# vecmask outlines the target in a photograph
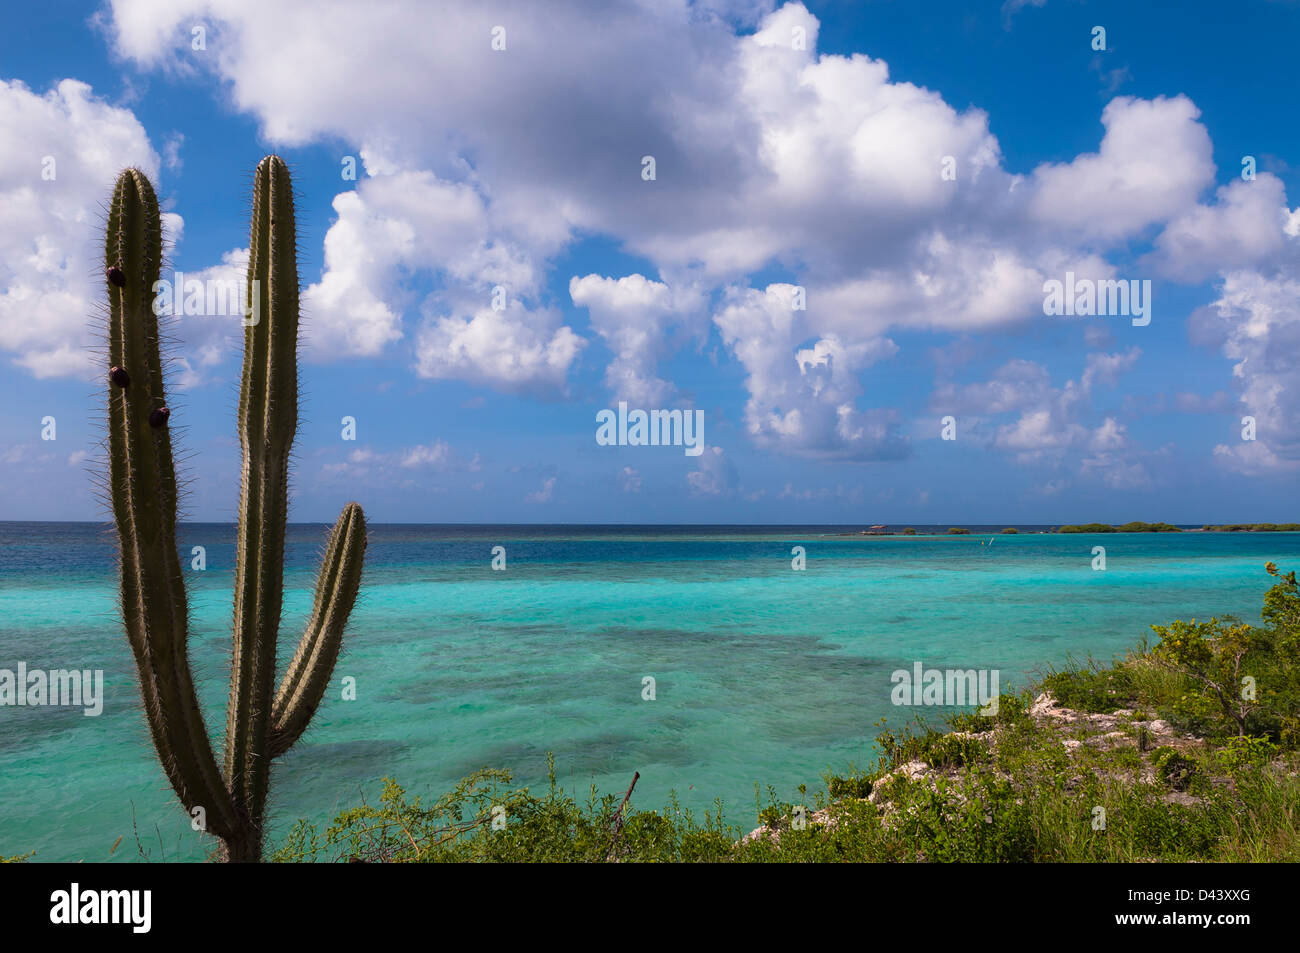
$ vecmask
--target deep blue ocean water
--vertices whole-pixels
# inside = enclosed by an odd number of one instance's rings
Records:
[[[299,817],[325,822],[339,809],[377,798],[380,778],[392,775],[412,792],[433,796],[479,766],[508,768],[522,784],[544,785],[549,751],[563,785],[584,795],[591,784],[620,795],[637,770],[636,804],[659,809],[674,789],[683,804],[702,811],[721,796],[732,824],[753,824],[756,782],[791,800],[800,782],[816,788],[825,769],[874,763],[875,722],[903,723],[917,711],[890,705],[891,672],[912,667],[998,669],[1004,690],[1073,656],[1107,659],[1136,645],[1154,623],[1231,614],[1253,622],[1270,583],[1262,564],[1300,567],[1300,534],[994,534],[1000,526],[966,536],[858,537],[856,527],[529,527],[373,525],[363,590],[329,694],[308,733],[273,772],[272,841]],[[192,833],[157,764],[145,727],[130,653],[117,615],[115,549],[110,527],[97,524],[0,522],[0,669],[103,669],[106,690],[102,716],[57,707],[0,707],[0,855],[37,851],[37,861],[137,858],[135,830],[156,859],[200,859],[211,845]],[[187,524],[178,539],[186,568],[192,545],[206,547],[206,571],[186,570],[191,610],[191,654],[210,725],[224,731],[233,575],[233,525]],[[305,623],[326,526],[290,526],[281,658],[286,661]],[[345,675],[356,678],[357,699],[343,702],[337,689]],[[791,570],[791,548],[806,547],[807,570]],[[489,568],[496,545],[506,547],[506,571]],[[1092,570],[1095,545],[1106,547],[1106,571]],[[656,680],[656,700],[641,697],[646,675]]]

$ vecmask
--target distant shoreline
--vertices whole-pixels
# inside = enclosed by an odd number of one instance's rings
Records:
[[[1097,523],[1063,525],[1046,529],[1009,526],[997,531],[980,528],[978,535],[1049,535],[1132,533],[1183,533],[1300,532],[1300,523],[1207,524],[1200,526],[1182,526],[1165,523],[1131,522],[1117,525]],[[896,529],[885,523],[853,532],[836,533],[836,537],[857,538],[871,538],[893,536],[913,537],[918,536],[927,537],[957,535],[971,535],[972,529],[954,526],[938,532],[922,532],[914,527]]]

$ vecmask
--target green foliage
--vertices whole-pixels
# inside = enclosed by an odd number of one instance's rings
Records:
[[[299,821],[273,860],[284,862],[321,861],[374,862],[602,862],[607,860],[688,862],[728,860],[737,832],[722,825],[718,816],[706,813],[703,824],[673,799],[663,814],[625,809],[621,831],[618,827],[620,797],[612,794],[599,796],[593,787],[584,805],[557,787],[552,761],[548,791],[541,797],[524,788],[512,788],[509,772],[484,769],[459,782],[454,788],[425,807],[392,779],[386,779],[378,806],[363,805],[340,813],[322,835],[306,821]]]
[[[1001,530],[1001,534],[1006,535],[1013,535],[1019,533],[1018,529],[1012,527],[1008,527]]]
[[[1300,523],[1255,523],[1248,524],[1205,525],[1202,531],[1221,532],[1295,532],[1300,531]]]
[[[966,528],[950,527],[947,531],[948,534],[953,535],[969,535],[970,530]]]
[[[903,529],[902,534],[911,536],[917,534],[917,529],[910,527]]]
[[[1193,777],[1197,771],[1197,764],[1173,747],[1163,746],[1152,752],[1152,762],[1158,779],[1175,791],[1186,791]]]
[[[1250,670],[1245,661],[1249,654],[1261,655],[1271,651],[1271,646],[1258,630],[1246,623],[1225,623],[1213,618],[1210,623],[1185,622],[1177,620],[1169,626],[1151,626],[1161,640],[1151,654],[1155,662],[1190,678],[1201,686],[1203,693],[1216,701],[1226,722],[1230,722],[1238,735],[1245,735],[1249,725],[1256,723],[1252,717],[1262,706],[1243,686],[1243,678]],[[1203,708],[1196,707],[1189,696],[1182,701],[1185,711],[1204,717]]]
[[[1089,667],[1072,666],[1064,670],[1051,673],[1044,678],[1042,684],[1043,691],[1051,692],[1062,706],[1091,713],[1109,713],[1121,708],[1131,707],[1136,698],[1131,673],[1125,668],[1101,669],[1091,662]]]
[[[1270,763],[1279,753],[1281,747],[1265,738],[1249,736],[1241,736],[1227,739],[1226,743],[1216,751],[1214,757],[1219,768],[1234,778],[1241,778],[1247,771],[1257,770]]]
[[[912,761],[921,761],[935,768],[960,767],[985,760],[988,755],[987,745],[978,739],[934,730],[918,722],[919,735],[914,733],[912,724],[906,724],[900,733],[886,727],[878,733],[876,741],[882,752],[879,775]]]
[[[404,789],[392,779],[385,777],[378,806],[364,804],[341,812],[321,836],[312,825],[300,820],[271,859],[280,863],[322,859],[353,862],[398,862],[446,859],[476,831],[491,827],[494,806],[508,818],[523,814],[531,803],[525,790],[510,790],[511,775],[506,771],[483,769],[464,779],[428,806],[422,805],[419,797],[409,800]]]
[[[153,308],[162,255],[161,219],[154,189],[142,172],[130,168],[120,175],[110,203],[105,239],[105,283],[109,312],[108,395],[109,488],[120,544],[121,605],[127,636],[137,664],[146,717],[159,760],[184,808],[221,839],[223,860],[260,860],[271,762],[291,748],[319,707],[340,649],[343,631],[358,591],[366,542],[364,515],[355,502],[346,505],[329,538],[308,626],[276,692],[277,640],[281,611],[290,452],[297,427],[298,282],[293,194],[287,167],[279,157],[267,156],[255,171],[244,334],[246,342],[237,422],[244,454],[236,547],[233,654],[224,769],[218,767],[194,687],[187,654],[187,602],[175,537],[178,497],[157,316]]]
[[[1116,751],[1112,758],[1113,764],[1137,773],[1144,763],[1140,749],[1129,749],[1127,748]]]
[[[1300,780],[1290,773],[1257,770],[1243,774],[1236,793],[1230,788],[1203,785],[1196,762],[1170,748],[1151,753],[1165,771],[1161,786],[1135,783],[1131,775],[1142,759],[1134,749],[1089,752],[1093,760],[1073,765],[1060,743],[1060,734],[1026,719],[1005,724],[997,764],[972,760],[950,777],[890,778],[876,805],[860,798],[868,793],[861,775],[850,778],[854,791],[835,800],[829,809],[834,822],[795,829],[788,822],[791,806],[772,793],[759,822],[780,836],[739,843],[743,830],[724,823],[721,803],[701,821],[672,801],[662,812],[625,809],[621,834],[616,834],[618,797],[591,791],[583,803],[558,789],[552,768],[549,790],[540,797],[511,785],[506,772],[479,772],[427,807],[387,780],[378,806],[344,810],[323,835],[300,821],[273,859],[281,861],[490,862],[603,862],[832,862],[836,861],[1107,862],[1214,860],[1300,860],[1300,838],[1292,819],[1300,814]],[[1164,798],[1185,776],[1194,804],[1170,803]],[[1106,810],[1107,828],[1095,831],[1090,824],[1097,806]],[[504,829],[492,830],[492,806],[503,808]],[[1131,776],[1127,783],[1115,779],[1123,771]]]
[[[1177,860],[1210,859],[1224,829],[1226,819],[1221,809],[1187,806],[1177,803],[1166,803],[1153,797],[1137,795],[1126,798],[1124,807],[1109,816],[1110,831],[1119,830],[1136,857]]]
[[[1236,793],[1224,820],[1224,831],[1216,846],[1215,860],[1239,862],[1300,861],[1300,825],[1295,824],[1295,818],[1300,817],[1300,778],[1296,772],[1297,766],[1293,760],[1289,766],[1281,765],[1278,770],[1255,770],[1238,775],[1234,782]]]
[[[1031,809],[1009,781],[981,773],[962,776],[956,781],[940,780],[934,785],[923,783],[906,784],[894,803],[900,817],[896,835],[915,850],[917,860],[932,862],[964,862],[987,863],[1030,862],[1039,860]]]
[[[952,713],[946,717],[946,722],[953,731],[980,734],[991,730],[998,726],[1011,727],[1021,726],[1028,722],[1028,699],[1021,695],[1002,693],[998,699],[997,714],[988,716],[978,711]]]
[[[828,782],[828,793],[830,798],[837,801],[848,798],[864,799],[870,795],[872,788],[872,781],[866,776],[851,775],[847,776],[832,776]]]
[[[759,813],[759,821],[762,825],[774,830],[780,829],[783,825],[783,821],[787,818],[793,809],[793,805],[788,803],[779,803],[766,806]]]
[[[1279,648],[1286,654],[1294,654],[1300,646],[1300,597],[1295,570],[1281,575],[1274,563],[1268,562],[1265,568],[1268,573],[1279,580],[1266,594],[1261,618],[1272,627],[1280,642]]]
[[[1271,561],[1264,569],[1277,580],[1265,596],[1261,617],[1266,625],[1257,628],[1233,619],[1214,619],[1206,623],[1176,621],[1166,626],[1152,626],[1159,643],[1110,669],[1073,669],[1049,676],[1043,683],[1068,707],[1097,712],[1137,706],[1155,711],[1182,731],[1213,739],[1219,745],[1250,745],[1247,735],[1289,751],[1300,743],[1300,650],[1300,591],[1293,572],[1282,574]]]

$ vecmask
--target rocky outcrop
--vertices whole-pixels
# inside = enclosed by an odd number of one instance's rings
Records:
[[[1034,700],[1027,713],[1037,726],[1058,732],[1062,746],[1069,752],[1087,747],[1105,752],[1129,748],[1145,752],[1162,746],[1182,750],[1205,747],[1204,740],[1179,733],[1167,722],[1130,709],[1120,709],[1108,714],[1085,712],[1063,707],[1051,693],[1044,692]],[[937,768],[922,760],[913,760],[898,766],[876,780],[868,797],[854,800],[868,802],[879,810],[885,824],[897,812],[890,795],[891,788],[901,780],[908,783],[926,783],[937,789],[940,780],[957,780],[967,769],[963,767]],[[848,800],[841,800],[808,815],[807,825],[833,829]],[[779,845],[782,830],[790,828],[791,818],[782,817],[777,826],[762,826],[745,835],[739,843],[744,845],[761,837]],[[984,733],[950,732],[950,737],[978,739],[989,747],[992,764],[996,764],[997,747],[1005,729],[998,726]],[[1182,792],[1170,792],[1164,796],[1166,800],[1192,804],[1197,799]],[[1144,760],[1141,778],[1142,783],[1157,783],[1153,766]],[[947,793],[955,805],[965,803],[959,791],[951,790]],[[1009,780],[1018,780],[1003,772],[997,772]]]

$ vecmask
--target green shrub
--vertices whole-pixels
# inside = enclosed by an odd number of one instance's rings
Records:
[[[1139,857],[1173,859],[1209,857],[1223,830],[1222,820],[1215,812],[1202,808],[1167,803],[1155,798],[1145,798],[1135,794],[1129,796],[1121,809],[1110,813],[1108,824],[1110,831],[1117,830]]]
[[[971,712],[956,712],[946,716],[946,722],[953,731],[981,734],[999,726],[1015,727],[1029,723],[1028,708],[1028,699],[1020,695],[1008,693],[1000,693],[998,700],[997,715],[985,715],[978,710]]]
[[[889,729],[882,730],[877,737],[877,743],[883,751],[880,774],[912,761],[921,761],[935,768],[960,767],[987,759],[988,746],[978,739],[942,732],[926,727],[918,720],[917,727],[923,732],[918,735],[913,733],[912,725],[906,725],[901,733],[896,733]]]
[[[1243,690],[1243,679],[1251,670],[1244,662],[1249,654],[1266,654],[1272,648],[1257,629],[1245,623],[1221,622],[1216,618],[1207,623],[1175,621],[1169,626],[1151,626],[1161,640],[1150,655],[1156,663],[1187,676],[1203,686],[1203,692],[1219,705],[1224,727],[1243,737],[1262,703],[1256,696]]]
[[[1175,791],[1186,791],[1198,769],[1196,763],[1172,747],[1163,746],[1152,752],[1152,760],[1157,779]]]
[[[759,821],[761,825],[773,830],[779,830],[784,826],[784,822],[789,816],[793,809],[793,805],[786,803],[768,805],[759,812]]]
[[[1043,689],[1052,693],[1062,706],[1090,713],[1111,713],[1118,709],[1134,707],[1135,693],[1131,673],[1123,667],[1108,669],[1074,667],[1049,674],[1042,682]]]
[[[828,792],[831,800],[854,799],[865,799],[870,795],[872,788],[872,781],[866,776],[834,776],[828,780]]]
[[[1241,736],[1228,739],[1224,746],[1215,752],[1215,761],[1224,771],[1235,778],[1240,777],[1245,771],[1262,767],[1270,762],[1279,752],[1279,746],[1266,738],[1247,736]]]
[[[930,745],[923,756],[924,760],[934,768],[961,767],[986,760],[988,756],[987,745],[976,738],[944,733]]]
[[[1133,771],[1139,771],[1142,765],[1142,757],[1137,749],[1127,748],[1116,750],[1111,756],[1111,759],[1115,764]]]
[[[1279,637],[1281,651],[1291,654],[1298,648],[1297,641],[1300,636],[1300,588],[1297,584],[1296,571],[1280,574],[1274,562],[1267,562],[1265,568],[1266,572],[1279,580],[1266,593],[1261,617]]]
[[[931,862],[993,863],[1028,862],[1039,859],[1031,810],[1008,781],[980,774],[951,781],[940,779],[933,785],[926,783],[898,783],[899,791],[895,801],[899,820],[894,834],[916,853],[916,858]]]

